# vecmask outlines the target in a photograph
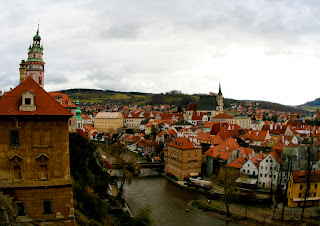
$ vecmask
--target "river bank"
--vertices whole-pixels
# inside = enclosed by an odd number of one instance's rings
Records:
[[[307,225],[320,225],[319,212],[319,206],[309,207],[305,207],[304,220],[302,223],[300,220],[301,216],[302,208],[293,208],[285,207],[284,216],[282,221],[281,217],[282,211],[282,206],[280,203],[276,209],[266,207],[248,206],[246,210],[245,205],[240,204],[236,203],[232,203],[229,208],[231,215],[230,217],[227,217],[227,213],[226,209],[225,202],[220,200],[221,194],[213,194],[207,191],[197,189],[184,186],[184,185],[164,174],[161,175],[172,183],[181,188],[187,190],[204,194],[210,195],[213,199],[208,202],[208,199],[191,200],[188,204],[205,212],[208,212],[212,215],[218,218],[226,221],[230,221],[238,224],[251,225],[300,225],[304,223]]]

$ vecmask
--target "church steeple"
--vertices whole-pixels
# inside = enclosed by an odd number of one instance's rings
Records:
[[[217,100],[218,104],[217,109],[219,112],[223,112],[223,104],[224,106],[223,100],[223,96],[221,90],[221,85],[219,81],[219,92],[217,96]]]
[[[33,38],[33,42],[32,46],[30,45],[28,49],[28,57],[27,61],[22,61],[20,65],[20,83],[24,81],[26,77],[30,76],[35,81],[43,88],[44,86],[44,67],[45,63],[43,61],[43,46],[40,46],[41,38],[39,34],[39,25],[38,23],[38,28],[36,34]]]

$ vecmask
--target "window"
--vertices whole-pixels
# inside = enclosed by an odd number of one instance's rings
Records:
[[[43,200],[42,203],[43,214],[51,214],[52,212],[52,205],[51,200]]]
[[[303,189],[303,185],[300,185],[300,190],[302,190]]]
[[[317,189],[317,184],[315,184],[315,189]]]
[[[197,162],[195,162],[195,167],[197,167]]]
[[[190,156],[188,156],[188,161],[190,161]]]
[[[14,146],[19,146],[19,131],[11,131],[11,144],[9,145]]]
[[[25,98],[25,105],[30,105],[31,103],[31,98]]]
[[[22,216],[26,215],[25,210],[24,202],[16,202],[17,216]]]
[[[262,174],[260,174],[260,177],[262,177]]]
[[[267,174],[265,174],[265,177],[267,177]]]
[[[299,194],[299,198],[301,198],[302,194],[300,192]]]
[[[15,165],[14,167],[13,165],[13,172],[14,180],[21,180],[22,179],[21,172],[21,167],[19,165]]]
[[[188,168],[190,168],[190,163],[188,163]]]
[[[247,173],[250,173],[250,170],[247,170]]]

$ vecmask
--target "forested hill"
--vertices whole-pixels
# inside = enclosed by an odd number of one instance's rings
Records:
[[[184,94],[178,91],[173,90],[166,93],[157,94],[138,92],[124,92],[108,90],[86,89],[69,89],[60,91],[60,92],[65,93],[74,101],[78,98],[81,103],[87,102],[88,103],[102,104],[106,104],[110,103],[117,104],[117,103],[125,105],[139,105],[141,106],[149,104],[152,105],[157,105],[166,104],[184,107],[185,108],[191,103],[197,103],[199,99],[202,94],[193,94],[195,95]],[[278,111],[295,112],[299,111],[301,112],[305,112],[305,110],[294,107],[263,101],[239,100],[224,98],[224,104],[226,109],[231,107],[234,104],[246,106],[250,103],[259,103],[259,108],[268,109],[272,109]]]
[[[313,101],[306,102],[305,104],[297,106],[299,107],[299,108],[314,112],[319,110],[320,108],[320,98],[318,98]]]

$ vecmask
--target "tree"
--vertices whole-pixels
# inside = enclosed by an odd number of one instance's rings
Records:
[[[227,167],[221,167],[219,171],[219,181],[222,187],[223,187],[224,192],[223,199],[224,197],[227,213],[227,217],[229,217],[231,216],[229,208],[232,200],[233,198],[233,193],[235,188],[236,182],[235,182],[238,177],[238,172],[232,171],[233,170]]]
[[[306,170],[307,175],[306,182],[306,186],[304,194],[304,202],[302,211],[301,216],[301,221],[303,221],[305,208],[307,200],[308,196],[309,198],[310,190],[310,179],[311,171],[311,167],[310,160],[311,162],[310,155],[310,146],[308,146],[307,149],[307,172]]]
[[[132,176],[134,173],[136,166],[135,168],[134,161],[131,159],[126,159],[124,155],[124,154],[126,150],[124,146],[118,142],[111,146],[111,153],[116,160],[117,164],[119,164],[122,178],[120,182],[118,195],[117,198],[121,200],[123,202],[123,196],[125,181],[127,180],[130,184],[131,182]]]

